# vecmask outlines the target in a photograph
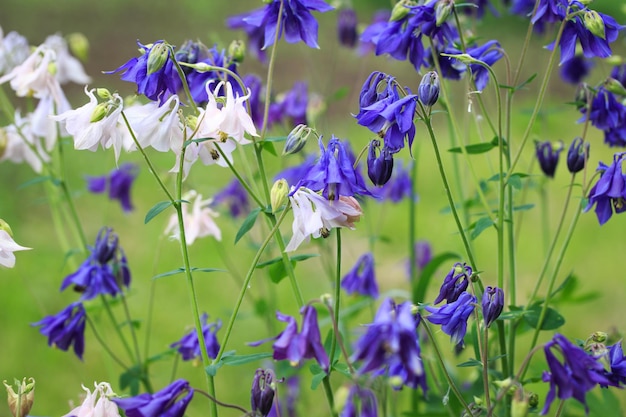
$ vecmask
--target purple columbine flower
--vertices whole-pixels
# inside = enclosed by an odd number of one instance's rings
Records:
[[[170,53],[169,47],[160,39],[152,44],[146,45],[137,42],[142,52],[141,56],[133,58],[115,70],[106,72],[108,74],[122,72],[121,80],[132,82],[137,85],[137,92],[144,95],[151,100],[155,101],[159,100],[160,105],[164,103],[170,95],[176,94],[182,86],[182,83],[176,69]]]
[[[373,16],[370,24],[362,33],[359,39],[359,47],[358,51],[359,55],[363,56],[375,51],[380,34],[386,27],[391,14],[390,10],[377,10]]]
[[[365,334],[358,340],[352,360],[357,361],[362,361],[362,365],[359,371],[360,375],[371,371],[376,375],[387,373],[389,377],[399,377],[404,385],[415,389],[420,385],[424,393],[427,389],[417,331],[419,320],[419,315],[414,314],[412,305],[409,301],[398,305],[389,297],[383,301],[378,310],[373,323],[369,324]]]
[[[86,319],[86,314],[82,302],[74,302],[56,315],[46,317],[40,321],[30,325],[35,326],[42,326],[39,330],[41,334],[48,337],[48,346],[53,345],[66,352],[72,344],[74,352],[82,361],[84,349],[84,334]]]
[[[563,144],[559,141],[559,145],[555,147],[553,143],[548,141],[536,142],[536,154],[539,165],[544,174],[550,178],[554,178],[555,171],[557,166],[560,153],[563,149]]]
[[[355,48],[357,43],[358,39],[357,27],[358,21],[355,10],[350,8],[344,8],[339,10],[338,15],[337,31],[339,42],[342,45],[349,48]]]
[[[482,297],[482,308],[484,321],[487,328],[500,316],[504,306],[504,294],[502,288],[487,286]]]
[[[613,386],[622,387],[626,384],[626,356],[624,356],[620,340],[620,342],[608,347],[607,357],[609,365],[609,372],[605,371],[605,374]]]
[[[590,149],[590,145],[587,141],[585,143],[581,137],[576,137],[572,142],[568,150],[567,159],[567,164],[569,172],[573,174],[577,173],[584,169],[586,162],[589,158]]]
[[[600,87],[591,103],[591,109],[589,113],[589,118],[592,124],[598,129],[606,131],[612,129],[620,128],[626,121],[626,106],[617,98],[615,94],[609,91],[604,86]],[[586,106],[581,112],[587,113]],[[584,116],[581,121],[585,120]]]
[[[392,175],[394,162],[393,156],[389,149],[384,146],[380,150],[380,140],[375,139],[370,142],[368,149],[367,163],[368,171],[368,176],[374,185],[380,187],[384,186],[390,179]]]
[[[542,381],[550,383],[550,388],[543,408],[540,414],[545,415],[549,410],[551,404],[556,397],[562,400],[574,398],[584,405],[588,413],[588,409],[585,399],[586,393],[598,384],[609,385],[610,381],[604,374],[604,367],[597,358],[588,354],[581,348],[573,344],[560,334],[556,334],[553,339],[544,346],[544,350],[549,371],[542,374]],[[557,351],[562,359],[561,363],[553,351]]]
[[[247,215],[250,211],[250,205],[247,192],[238,179],[234,178],[219,192],[214,196],[213,203],[216,204],[225,204],[228,206],[231,216],[235,218]]]
[[[266,417],[271,412],[274,402],[276,377],[273,371],[270,369],[265,370],[261,368],[258,368],[255,373],[252,385],[251,394],[251,408],[252,416],[257,417]]]
[[[249,343],[250,346],[257,346],[270,340],[274,340],[273,346],[274,352],[272,357],[276,360],[289,360],[292,365],[296,366],[304,359],[316,359],[320,366],[327,372],[329,368],[329,361],[328,356],[322,345],[320,332],[317,321],[317,312],[313,306],[305,305],[300,312],[303,316],[302,329],[298,334],[298,326],[296,320],[292,317],[277,312],[276,316],[278,320],[287,323],[287,328],[275,337],[255,342]]]
[[[467,330],[467,321],[474,310],[474,306],[477,302],[476,297],[467,292],[463,292],[456,301],[439,307],[427,306],[424,308],[432,314],[426,317],[431,323],[440,325],[443,332],[451,336],[451,340],[456,346],[463,345],[463,339]]]
[[[356,195],[372,195],[366,188],[360,175],[355,169],[349,154],[349,149],[337,138],[333,135],[325,149],[321,136],[319,140],[320,151],[321,155],[317,163],[308,171],[300,182],[295,188],[305,187],[315,191],[322,191],[323,196],[328,200],[336,200],[343,196],[350,197]]]
[[[257,17],[255,16],[264,9],[259,9],[233,16],[227,18],[226,24],[229,29],[242,30],[246,33],[248,41],[248,47],[251,52],[260,62],[265,63],[267,59],[266,53],[264,49],[265,39],[265,28],[262,26],[256,26],[251,24],[246,20],[251,19],[253,20]]]
[[[282,13],[280,17],[281,0],[270,0],[265,7],[240,15],[231,17],[228,23],[231,28],[244,29],[252,39],[250,43],[258,46],[262,41],[262,45],[259,50],[263,50],[274,43],[277,29],[279,31],[278,38],[282,37],[284,32],[285,40],[289,43],[295,43],[302,41],[311,48],[319,48],[317,41],[318,33],[318,24],[310,11],[326,12],[334,9],[322,0],[284,0]],[[262,39],[260,30],[263,30]]]
[[[590,72],[594,65],[593,61],[590,60],[581,55],[575,55],[574,57],[566,61],[561,65],[560,70],[561,79],[568,83],[576,85],[580,83]]]
[[[178,341],[170,345],[171,348],[175,348],[181,355],[183,361],[186,361],[201,357],[201,349],[196,329],[194,328],[187,333]],[[214,323],[207,323],[208,316],[205,312],[201,317],[202,330],[208,356],[213,359],[216,358],[219,351],[220,346],[216,336],[217,331],[220,329],[222,324],[220,320]]]
[[[111,398],[125,413],[126,417],[183,417],[184,413],[194,394],[194,390],[186,380],[179,379],[161,390],[152,394],[146,393],[134,397],[126,398]]]
[[[341,287],[349,294],[357,293],[377,299],[379,295],[378,286],[376,282],[374,263],[374,258],[372,254],[368,252],[359,257],[353,268],[345,275],[341,281]]]
[[[250,115],[254,123],[254,125],[260,128],[263,124],[264,110],[264,99],[262,94],[264,89],[262,81],[260,77],[254,74],[247,74],[241,78],[243,82],[249,90],[251,95],[248,101],[250,107],[251,113]],[[271,127],[272,122],[268,120],[268,128]]]
[[[444,300],[449,304],[457,300],[461,294],[466,291],[473,273],[472,268],[468,265],[457,262],[446,276],[442,285],[438,296],[432,304],[437,304]]]
[[[600,161],[597,171],[601,172],[601,176],[589,192],[589,201],[584,211],[589,211],[594,204],[596,205],[595,210],[600,226],[608,221],[614,212],[619,213],[626,211],[626,179],[622,169],[622,163],[625,153],[618,153],[614,155],[613,162],[609,167]]]
[[[307,82],[302,81],[294,83],[292,89],[282,94],[282,99],[281,99],[272,105],[271,111],[274,119],[278,119],[280,121],[286,121],[291,125],[295,126],[301,124],[307,125],[308,89]]]
[[[124,212],[130,212],[134,208],[131,201],[131,188],[138,174],[138,165],[130,163],[123,163],[120,167],[113,170],[107,175],[96,177],[87,177],[89,191],[95,193],[103,193],[108,189],[109,200],[118,200],[120,203]]]
[[[394,78],[386,74],[376,71],[371,74],[365,82],[361,90],[359,102],[359,112],[355,117],[359,124],[366,127],[384,139],[384,146],[388,148],[391,153],[397,153],[405,146],[405,137],[409,147],[411,148],[415,133],[414,117],[417,97],[406,88],[409,94],[404,97],[400,97],[397,84]]]
[[[82,293],[81,299],[88,300],[100,295],[108,294],[114,296],[122,292],[122,286],[129,287],[131,278],[130,273],[125,255],[118,243],[118,236],[109,228],[102,228],[99,232],[94,246],[89,248],[91,252],[87,259],[81,264],[78,270],[65,278],[61,286],[61,291],[73,284],[75,290]]]
[[[350,388],[345,405],[339,417],[377,417],[377,402],[375,394],[369,389],[360,387],[358,385],[354,385]]]

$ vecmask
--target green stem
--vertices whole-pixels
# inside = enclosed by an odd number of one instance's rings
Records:
[[[463,397],[451,376],[450,375],[445,365],[445,362],[438,347],[437,343],[431,330],[429,325],[427,324],[426,320],[422,320],[422,324],[431,342],[441,369],[446,378],[451,389],[461,404],[468,414],[468,416],[474,415],[471,410],[468,404]]]
[[[334,398],[332,388],[329,380],[326,376],[322,382],[322,383],[329,407],[330,411],[332,417],[337,417],[338,415],[335,409]]]
[[[132,320],[126,297],[122,291],[120,298],[122,302],[123,307],[125,316],[127,321],[127,325],[130,327],[130,331],[134,347],[137,365],[143,367],[144,365],[142,361],[137,337]]]
[[[341,228],[336,228],[336,242],[337,246],[336,251],[336,269],[334,287],[335,292],[334,297],[334,326],[338,331],[339,325],[341,290],[340,284],[341,278],[341,256],[342,252],[341,235]],[[330,352],[331,360],[330,358],[331,368],[334,361],[334,355],[337,344],[337,335],[331,339],[331,345]],[[329,377],[332,369],[330,369],[327,377]]]
[[[285,207],[278,220],[259,248],[246,275],[229,321],[225,329],[225,333],[218,354],[211,364],[218,364],[224,353],[240,308],[257,265],[264,251],[273,237],[278,232],[279,227],[288,211],[289,207]]]
[[[113,360],[123,369],[128,372],[129,368],[122,360],[118,358],[115,354],[109,347],[104,340],[97,331],[96,327],[89,316],[90,315],[86,315],[86,320],[88,324],[92,330],[94,335],[96,339]]]
[[[108,301],[104,295],[100,295],[100,299],[108,316],[126,351],[131,361],[133,361],[133,354],[128,343],[121,330],[120,326],[111,309],[110,305]]]

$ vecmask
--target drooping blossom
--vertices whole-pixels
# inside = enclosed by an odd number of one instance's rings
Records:
[[[8,73],[14,68],[24,62],[31,53],[28,41],[25,37],[14,31],[9,32],[5,37],[1,27],[0,29],[0,75]]]
[[[387,184],[391,177],[393,172],[394,161],[392,153],[386,146],[380,147],[380,140],[376,139],[369,142],[367,160],[368,176],[374,185],[381,187]]]
[[[175,381],[163,389],[152,394],[146,393],[134,397],[124,398],[113,398],[113,400],[124,412],[127,417],[183,417],[186,409],[194,394],[194,390],[186,380],[180,379]]]
[[[501,288],[488,286],[483,293],[481,305],[482,304],[483,317],[485,322],[485,326],[488,327],[500,316],[504,306],[504,293]]]
[[[345,405],[339,417],[378,417],[377,408],[377,402],[376,397],[373,391],[367,388],[361,387],[357,385],[353,385],[349,390]]]
[[[451,337],[451,342],[458,346],[462,346],[464,337],[467,330],[467,321],[474,310],[476,302],[476,297],[467,292],[463,292],[456,301],[440,306],[442,307],[426,306],[425,309],[431,313],[425,318],[434,324],[441,325],[442,331]]]
[[[258,368],[255,373],[251,390],[251,408],[252,416],[265,417],[269,415],[272,410],[276,389],[276,374],[270,369],[266,369]]]
[[[607,347],[608,351],[606,355],[606,359],[608,362],[608,370],[605,369],[605,374],[613,386],[622,387],[626,386],[626,357],[623,352],[621,341]]]
[[[601,226],[608,221],[615,211],[616,214],[626,211],[626,179],[622,169],[622,164],[625,153],[618,153],[614,155],[612,164],[608,166],[600,161],[597,170],[601,175],[589,192],[588,203],[583,211],[588,211],[595,205],[595,212]]]
[[[437,304],[445,300],[447,304],[449,304],[457,300],[461,294],[467,290],[473,271],[469,265],[457,262],[445,277],[438,296],[434,301],[433,304]]]
[[[359,55],[366,55],[376,51],[376,46],[380,34],[386,27],[390,17],[391,13],[389,10],[383,9],[375,12],[372,18],[371,24],[364,29],[359,38],[359,44],[358,51]]]
[[[379,292],[375,273],[374,262],[374,258],[372,254],[368,252],[360,256],[353,267],[341,280],[341,287],[349,294],[357,293],[374,298],[374,299],[378,298]]]
[[[380,197],[380,201],[390,201],[395,204],[399,203],[405,198],[410,198],[412,193],[412,182],[409,170],[410,167],[406,167],[399,161],[394,161],[394,168],[391,177],[387,183],[378,189],[373,191],[377,197]],[[415,197],[417,201],[417,195]]]
[[[86,393],[84,401],[80,406],[76,407],[63,417],[120,417],[120,416],[117,404],[110,399],[117,396],[113,391],[109,383],[105,382],[100,383],[94,383],[95,388],[93,392],[91,391],[83,385],[82,388]]]
[[[221,240],[221,231],[213,219],[219,215],[215,211],[211,209],[212,199],[203,200],[202,195],[192,190],[183,195],[183,200],[190,202],[188,203],[183,203],[183,221],[186,243],[189,245],[193,244],[196,239],[208,236],[212,236],[219,241]],[[175,212],[170,218],[165,230],[165,234],[169,234],[172,239],[180,239],[180,233],[177,214]]]
[[[358,39],[358,34],[357,30],[358,20],[355,10],[351,8],[343,8],[339,10],[337,18],[337,36],[341,45],[349,48],[353,48],[356,46]]]
[[[119,201],[124,212],[129,212],[133,210],[133,206],[131,200],[131,188],[138,173],[138,166],[131,163],[125,163],[114,169],[108,174],[97,177],[87,177],[88,186],[88,190],[93,193],[103,193],[108,190],[109,199]]]
[[[294,83],[293,87],[289,90],[276,96],[275,102],[271,104],[270,109],[271,119],[274,124],[278,121],[287,123],[290,126],[295,126],[301,124],[308,125],[307,112],[309,104],[309,99],[308,84],[302,80]]]
[[[15,242],[11,234],[10,228],[6,222],[0,219],[0,265],[4,267],[11,268],[15,266],[16,259],[14,253],[14,252],[24,250],[29,250],[32,248],[25,247],[20,245]]]
[[[233,178],[225,187],[214,196],[213,200],[213,204],[218,205],[223,204],[227,206],[232,217],[235,218],[245,216],[250,212],[250,204],[247,192],[240,182],[237,178]]]
[[[261,44],[260,38],[261,32],[253,28],[263,28],[261,51],[273,44],[278,30],[278,39],[282,38],[283,34],[287,43],[295,43],[302,41],[311,48],[319,48],[317,41],[318,25],[310,11],[326,12],[334,9],[323,1],[319,0],[272,0],[267,2],[266,6],[244,14],[230,18],[229,25],[234,28],[244,29],[249,35],[253,35],[254,39],[250,43],[254,45]],[[282,14],[279,16],[282,4]]]
[[[359,220],[362,213],[359,203],[352,197],[341,196],[339,199],[330,201],[317,193],[305,187],[300,187],[289,196],[294,215],[294,220],[292,226],[293,235],[285,250],[288,252],[296,250],[300,244],[309,238],[327,237],[332,228],[345,227],[353,229],[355,222]]]
[[[55,315],[48,316],[38,322],[30,324],[33,326],[40,326],[39,332],[48,338],[48,345],[56,347],[66,352],[72,345],[75,354],[82,360],[84,349],[84,334],[86,319],[86,314],[82,302],[75,302],[70,305]]]
[[[301,332],[298,332],[298,325],[295,318],[276,312],[277,320],[287,323],[287,327],[275,337],[248,344],[252,346],[257,346],[268,341],[274,341],[272,347],[274,351],[272,356],[276,360],[288,360],[292,366],[297,366],[305,359],[315,359],[325,372],[329,370],[329,358],[322,345],[320,332],[317,319],[317,311],[310,305],[306,305],[299,311],[303,315]]]
[[[575,55],[574,57],[562,63],[560,67],[560,75],[562,80],[568,83],[576,85],[580,83],[589,73],[593,67],[593,61],[590,60],[581,55]]]
[[[556,145],[549,141],[542,142],[536,142],[536,155],[541,169],[546,176],[553,178],[555,173],[559,158],[560,153],[563,149],[563,143],[559,141]]]
[[[179,114],[180,100],[177,95],[172,95],[161,104],[151,101],[144,104],[136,104],[128,106],[123,110],[125,114],[140,146],[143,148],[151,147],[160,152],[179,151],[183,143],[183,128]],[[136,143],[129,144],[129,150],[136,150]]]
[[[420,386],[423,392],[427,390],[418,337],[417,329],[420,319],[418,315],[414,314],[412,305],[409,301],[397,305],[392,299],[388,298],[381,303],[373,323],[367,325],[365,334],[357,341],[352,360],[362,362],[361,366],[358,371],[361,375],[372,371],[374,375],[386,374],[390,377],[398,377],[403,384],[414,389]]]
[[[581,171],[585,166],[589,158],[590,146],[589,142],[585,142],[581,137],[576,137],[572,142],[568,150],[567,159],[567,163],[568,169],[570,173],[574,174]]]
[[[10,161],[17,164],[26,162],[36,173],[41,173],[45,163],[50,162],[50,156],[46,150],[46,146],[43,139],[32,132],[32,114],[23,116],[16,110],[13,124],[4,127],[0,127],[0,141],[5,140],[5,146],[4,151],[0,157],[0,161]]]
[[[51,116],[52,119],[63,123],[68,133],[74,137],[74,149],[96,151],[100,145],[105,149],[113,147],[117,161],[122,149],[129,150],[132,146],[132,140],[121,118],[121,113],[123,109],[123,99],[117,94],[106,94],[106,100],[99,104],[94,93],[95,89],[89,90],[85,87],[85,93],[89,98],[89,103],[73,110],[69,110],[56,116]]]
[[[546,398],[544,407],[540,414],[544,416],[548,412],[553,401],[558,397],[561,401],[572,397],[583,404],[588,413],[588,407],[585,399],[586,393],[599,384],[609,385],[610,381],[604,374],[604,368],[601,362],[581,348],[573,344],[562,335],[556,334],[551,341],[544,345],[544,351],[549,371],[543,371],[542,380],[550,383],[550,388]],[[554,352],[558,352],[558,356]]]
[[[129,288],[131,277],[125,253],[119,245],[119,237],[109,228],[103,228],[99,230],[94,247],[89,247],[90,253],[86,260],[79,266],[78,270],[65,278],[61,286],[61,291],[72,285],[75,291],[82,293],[81,299],[89,300],[99,295],[107,294],[114,297],[123,291],[123,287]]]
[[[196,329],[194,328],[187,333],[178,341],[170,345],[171,348],[175,348],[181,355],[183,361],[193,360],[202,356],[199,340]],[[213,323],[207,323],[208,316],[205,312],[200,318],[202,327],[202,331],[205,343],[207,354],[212,359],[216,358],[220,347],[216,334],[221,327],[222,324],[220,320]]]
[[[55,34],[47,37],[44,43],[45,44],[53,49],[56,55],[55,67],[55,75],[60,84],[71,82],[82,85],[91,83],[91,79],[86,73],[80,61],[70,54],[67,41],[60,34]]]

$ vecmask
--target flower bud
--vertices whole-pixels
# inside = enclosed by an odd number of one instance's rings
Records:
[[[402,20],[404,18],[408,15],[410,11],[408,7],[406,6],[410,3],[404,0],[402,0],[397,2],[394,6],[392,10],[390,19],[388,20],[391,22]]]
[[[88,61],[89,47],[90,47],[89,42],[86,36],[81,33],[76,32],[67,36],[67,40],[69,48],[73,55],[74,55],[84,62]]]
[[[603,20],[601,16],[597,12],[593,10],[588,10],[584,15],[584,26],[594,35],[603,39],[605,39],[605,25]]]
[[[305,124],[299,124],[288,134],[282,154],[283,155],[288,155],[297,153],[304,147],[309,136],[313,130]]]
[[[604,85],[607,90],[615,94],[623,96],[626,96],[626,89],[621,83],[621,82],[613,78],[609,78],[605,81]]]
[[[534,393],[530,393],[528,396],[528,403],[531,408],[534,408],[538,406],[539,402],[539,398],[538,394]]]
[[[246,47],[245,43],[241,40],[233,40],[229,46],[228,50],[228,54],[231,58],[233,62],[240,63],[244,61],[246,51]]]
[[[596,343],[604,343],[606,342],[608,338],[608,334],[606,332],[596,331],[598,332],[594,332],[591,336],[591,340]]]
[[[580,137],[576,137],[572,142],[569,148],[567,156],[567,163],[568,169],[570,173],[574,174],[581,171],[585,167],[586,162],[589,158],[590,144],[587,142],[583,142],[583,139]]]
[[[454,0],[439,0],[435,6],[436,26],[441,26],[447,19],[451,14],[454,8]]]
[[[289,185],[285,179],[278,179],[273,185],[270,194],[271,205],[273,213],[276,213],[281,206],[287,201],[287,197],[289,192]]]
[[[169,45],[162,42],[156,44],[151,48],[148,56],[147,65],[147,75],[155,73],[163,68],[167,61],[169,57]]]
[[[112,98],[112,95],[108,89],[104,88],[96,88],[96,95],[101,98],[105,100],[108,100]]]
[[[31,409],[34,401],[34,396],[35,380],[30,377],[27,385],[25,377],[21,382],[17,380],[14,382],[17,389],[17,394],[11,385],[8,385],[6,381],[3,381],[7,391],[7,400],[9,408],[13,416],[26,417]]]
[[[95,108],[92,113],[92,115],[90,119],[90,123],[94,123],[104,119],[107,114],[108,110],[108,104],[106,103],[99,103]]]
[[[547,177],[553,178],[555,173],[558,162],[559,155],[563,148],[562,142],[559,142],[556,147],[549,141],[543,142],[536,142],[536,153],[539,164],[541,169]]]
[[[525,395],[523,389],[519,387],[513,396],[511,404],[511,417],[526,417],[528,414],[529,406],[528,399]]]
[[[252,416],[259,417],[265,417],[270,413],[273,403],[275,392],[275,373],[271,370],[264,370],[260,368],[256,370],[251,391],[251,402]]]
[[[374,185],[378,186],[382,186],[388,182],[391,177],[393,170],[393,165],[394,163],[393,156],[386,146],[383,147],[378,156],[376,154],[380,147],[380,140],[375,139],[370,142],[368,152],[367,162],[368,172],[368,176]]]
[[[482,306],[484,322],[487,328],[499,317],[503,309],[504,303],[504,297],[503,290],[497,287],[486,286],[482,299]]]
[[[419,85],[418,90],[418,96],[423,105],[430,107],[434,105],[438,100],[440,88],[440,84],[438,74],[434,71],[430,71],[424,75]]]
[[[358,23],[356,12],[350,8],[346,8],[339,10],[337,32],[340,45],[350,48],[354,48],[356,46],[358,39],[357,27]]]

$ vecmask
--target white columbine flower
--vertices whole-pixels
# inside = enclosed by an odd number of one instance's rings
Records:
[[[16,258],[13,252],[23,250],[28,250],[32,248],[30,248],[21,246],[15,242],[11,236],[8,231],[3,228],[0,231],[0,265],[5,267],[10,268],[14,267]],[[6,225],[5,221],[0,220],[0,225]]]
[[[0,162],[7,160],[17,164],[25,162],[29,164],[36,173],[42,173],[43,162],[47,162],[51,159],[44,149],[41,138],[32,133],[31,124],[32,115],[30,114],[23,118],[17,110],[14,119],[14,124],[0,128],[0,147],[4,147],[4,150],[0,156]]]
[[[94,383],[95,387],[93,393],[87,388],[83,386],[82,387],[86,392],[85,400],[81,405],[75,408],[63,417],[120,417],[118,407],[119,406],[109,399],[116,396],[109,383],[104,382],[100,383]]]
[[[123,99],[117,94],[110,94],[107,101],[99,104],[93,89],[88,91],[85,86],[85,90],[90,102],[76,109],[67,111],[57,116],[50,116],[54,120],[64,122],[67,132],[74,137],[74,149],[96,151],[100,145],[106,149],[113,147],[117,161],[123,147],[127,152],[132,146],[133,142],[121,117],[123,106]]]
[[[187,193],[183,196],[183,200],[189,201],[189,204],[183,203],[183,221],[187,246],[190,245],[198,238],[209,236],[214,236],[219,242],[221,239],[221,232],[213,218],[219,215],[209,207],[213,199],[202,200],[202,195],[192,190]],[[165,231],[166,234],[171,234],[171,238],[180,239],[178,218],[175,213],[171,217]],[[190,206],[191,210],[187,210]]]
[[[80,61],[70,54],[68,45],[65,39],[60,34],[56,34],[47,37],[44,43],[53,49],[56,54],[56,77],[60,84],[64,84],[68,82],[72,82],[83,85],[91,82],[91,78],[86,74]]]
[[[223,114],[223,120],[219,128],[221,132],[243,145],[251,142],[243,137],[246,132],[252,136],[258,136],[256,129],[252,120],[245,107],[245,102],[251,95],[250,90],[246,96],[234,98],[233,89],[231,83],[226,81],[226,102],[221,111]]]
[[[359,203],[352,197],[341,196],[338,200],[330,201],[317,193],[305,187],[301,187],[289,196],[294,215],[294,220],[292,226],[293,236],[284,251],[289,252],[296,250],[303,241],[307,240],[311,236],[315,238],[322,236],[326,237],[331,228],[343,227],[354,228],[354,222],[358,221],[362,213]]]
[[[171,95],[166,102],[161,105],[157,102],[152,101],[142,105],[138,104],[128,107],[124,110],[131,126],[140,145],[145,148],[150,146],[160,152],[167,152],[171,150],[179,151],[183,141],[183,131],[178,111],[180,106],[180,101],[178,95]],[[132,149],[136,148],[133,143]]]
[[[0,75],[8,73],[14,68],[24,62],[30,54],[30,47],[26,38],[14,31],[9,32],[5,37],[3,34],[2,28],[0,28]]]

